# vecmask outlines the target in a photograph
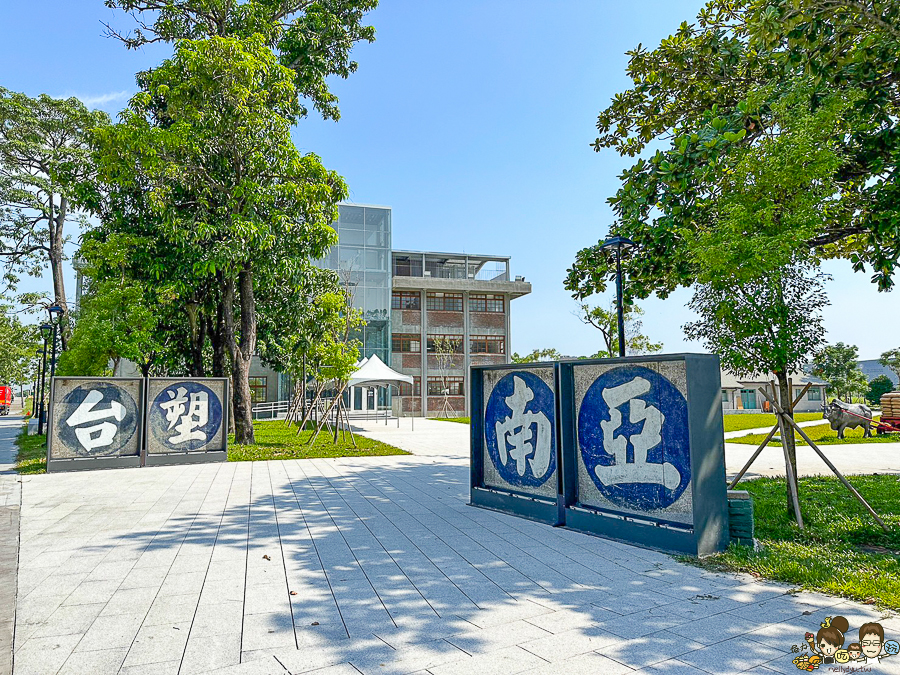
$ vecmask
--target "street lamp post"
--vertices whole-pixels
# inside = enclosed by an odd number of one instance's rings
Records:
[[[47,308],[50,315],[53,328],[52,335],[51,375],[50,373],[51,391],[52,395],[52,381],[55,374],[56,354],[56,347],[58,327],[64,309],[58,305],[54,305]]]
[[[636,246],[634,242],[627,238],[618,236],[614,236],[609,238],[601,245],[601,249],[614,251],[616,260],[617,317],[619,356],[625,357],[625,342],[622,275],[621,261],[623,254],[628,252]]]
[[[44,401],[46,376],[47,340],[48,336],[52,329],[52,326],[48,324],[42,324],[40,328],[43,339],[42,359],[42,363],[40,383],[40,390],[38,420],[38,434],[43,434],[44,414]]]
[[[37,404],[38,384],[40,377],[41,370],[40,366],[41,350],[37,350],[35,353],[36,361],[36,366],[35,377],[33,387],[31,392],[32,396],[32,406],[31,417],[34,418],[37,414]]]

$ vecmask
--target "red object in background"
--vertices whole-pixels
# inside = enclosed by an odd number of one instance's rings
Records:
[[[12,390],[10,386],[0,386],[0,415],[8,415],[12,401]]]

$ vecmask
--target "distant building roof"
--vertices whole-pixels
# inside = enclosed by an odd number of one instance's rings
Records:
[[[869,381],[879,376],[884,375],[890,378],[895,387],[898,385],[898,375],[893,371],[880,364],[878,360],[872,359],[857,362],[860,368]]]
[[[748,376],[739,377],[723,369],[721,375],[721,385],[723,389],[736,389],[755,388],[760,385],[768,384],[770,381],[775,380],[774,374],[755,374]],[[794,386],[802,386],[808,383],[821,386],[826,386],[827,382],[819,378],[800,372],[790,373],[789,377],[792,381]]]

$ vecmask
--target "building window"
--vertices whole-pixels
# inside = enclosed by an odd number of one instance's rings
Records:
[[[821,387],[811,387],[807,393],[807,397],[809,401],[822,401],[822,391]]]
[[[469,294],[469,312],[476,312],[499,313],[504,313],[504,295]]]
[[[251,394],[251,404],[265,403],[267,400],[267,378],[263,376],[261,377],[249,377],[249,383]]]
[[[416,334],[392,334],[392,351],[404,353],[420,353],[421,349],[420,344],[420,336]]]
[[[490,335],[488,336],[471,336],[470,345],[470,354],[505,354],[505,337],[501,335]]]
[[[427,351],[432,354],[436,353],[436,348],[438,344],[442,345],[441,353],[463,354],[463,335],[427,335]]]
[[[464,381],[464,377],[458,376],[448,376],[446,377],[428,377],[428,396],[435,396],[447,395],[451,396],[465,396]]]
[[[412,385],[404,382],[399,384],[399,396],[421,396],[421,378],[418,376],[413,376],[414,381]]]
[[[729,402],[728,390],[722,390],[721,393],[721,401],[726,403]]]
[[[426,309],[432,311],[444,311],[463,312],[463,297],[462,293],[428,292],[426,299]]]
[[[420,294],[417,292],[401,291],[393,291],[392,296],[392,309],[401,309],[420,310]]]

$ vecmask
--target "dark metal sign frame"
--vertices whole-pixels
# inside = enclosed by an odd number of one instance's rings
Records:
[[[91,470],[106,468],[138,467],[142,465],[142,457],[144,442],[143,408],[146,391],[143,378],[121,378],[71,377],[54,376],[51,382],[47,437],[47,472]],[[56,422],[58,385],[65,382],[103,385],[107,383],[113,386],[126,383],[139,383],[139,394],[136,403],[137,426],[135,432],[138,436],[136,453],[122,456],[68,457],[54,456],[54,451],[59,444],[60,429]]]
[[[142,452],[143,465],[149,466],[196,463],[219,462],[227,461],[227,440],[229,425],[229,378],[184,378],[160,377],[147,379],[145,397],[145,416],[144,420],[145,434],[145,440]],[[151,399],[151,385],[163,381],[176,382],[188,382],[202,385],[217,383],[222,383],[221,418],[220,428],[222,436],[222,450],[209,450],[154,452],[150,452],[151,432],[150,427],[151,407],[155,401]]]
[[[728,543],[728,510],[725,473],[719,361],[716,355],[696,354],[665,355],[471,367],[471,504],[651,548],[703,556],[725,549]],[[485,484],[485,374],[493,370],[525,372],[538,368],[554,369],[556,415],[557,491],[556,500],[515,489],[502,490]],[[667,405],[658,405],[674,419],[661,432],[660,440],[649,451],[659,453],[668,452],[678,467],[663,460],[671,478],[677,475],[682,483],[656,487],[656,494],[666,496],[644,510],[641,504],[622,504],[622,490],[612,491],[611,501],[594,488],[587,461],[591,450],[580,447],[579,418],[582,408],[587,409],[588,428],[596,439],[599,423],[611,426],[610,440],[618,434],[614,427],[628,423],[618,412],[614,422],[611,413],[613,404],[589,393],[592,386],[605,378],[608,383],[595,388],[604,395],[632,379],[644,372],[648,395],[662,395]],[[616,463],[600,449],[592,448],[606,459],[605,473]],[[638,412],[653,412],[642,396]],[[680,380],[676,386],[661,372]],[[635,462],[633,445],[627,462]],[[643,425],[632,428],[636,434],[643,433]],[[649,424],[639,413],[638,425]],[[632,484],[625,489],[641,489],[641,484]],[[678,509],[677,515],[666,512],[669,507]],[[628,409],[634,425],[635,417],[629,403]],[[576,386],[576,375],[581,372],[580,384]]]
[[[47,440],[47,472],[88,470],[227,461],[230,390],[228,378],[166,378],[72,377],[56,376],[51,380]],[[93,384],[102,389],[124,384],[138,385],[134,411],[137,441],[129,445],[136,445],[136,452],[126,455],[109,454],[86,457],[69,456],[61,457],[62,442],[59,437],[62,430],[56,418],[61,401],[57,401],[58,387],[61,383],[71,384],[74,390],[82,386]],[[165,452],[149,452],[149,423],[151,402],[149,396],[150,381],[165,381],[204,384],[215,384],[221,387],[221,449]],[[102,419],[93,412],[94,405],[102,404],[102,397],[97,402],[89,406],[87,412],[96,422]]]

